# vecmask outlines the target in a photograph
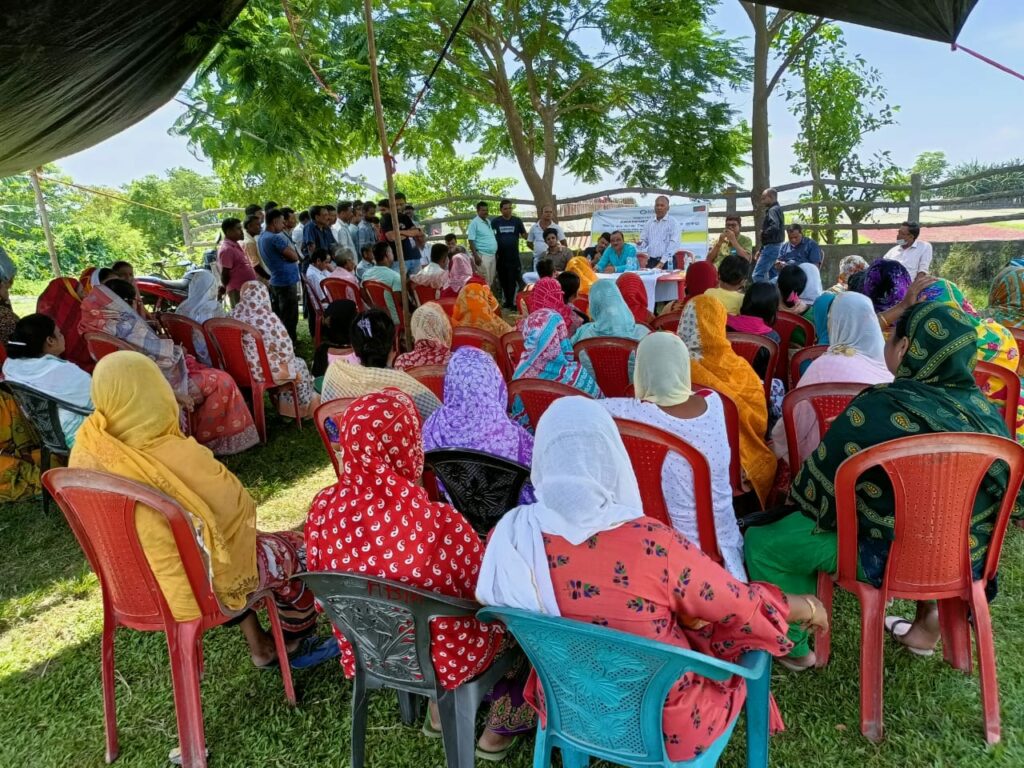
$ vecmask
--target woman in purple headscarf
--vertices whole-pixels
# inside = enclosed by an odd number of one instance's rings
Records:
[[[444,384],[444,404],[427,419],[423,429],[424,449],[460,448],[480,451],[530,467],[532,462],[533,438],[525,429],[510,419],[507,414],[507,387],[500,371],[492,357],[480,349],[462,346],[454,352],[449,362]],[[520,498],[520,503],[534,503],[532,487],[527,483]]]
[[[878,259],[869,266],[866,272],[861,292],[868,296],[872,301],[876,312],[884,312],[894,307],[903,300],[912,282],[912,278],[906,269],[897,261],[884,259]]]

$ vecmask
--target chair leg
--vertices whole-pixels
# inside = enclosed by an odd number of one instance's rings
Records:
[[[253,385],[252,391],[253,415],[255,423],[262,444],[267,444],[267,433],[265,413],[264,394],[264,390],[262,386]]]
[[[745,706],[747,733],[747,768],[767,768],[769,764],[769,733],[771,661],[769,656],[763,675],[759,678],[747,680],[747,696]]]
[[[971,674],[972,666],[970,635],[970,627],[967,618],[967,604],[959,598],[950,598],[938,601],[939,618],[943,649],[943,656],[945,661],[955,668],[964,671],[967,675]]]
[[[104,720],[106,743],[106,752],[105,757],[108,764],[114,762],[119,754],[119,748],[116,715],[116,702],[114,646],[115,622],[110,612],[110,607],[104,604],[104,623],[101,644],[101,671],[104,706]]]
[[[183,768],[206,768],[207,764],[199,678],[198,673],[197,650],[201,623],[197,620],[177,624],[168,631],[167,635],[171,667],[176,716]]]
[[[833,612],[833,597],[834,589],[831,574],[820,572],[818,578],[817,596],[824,606],[826,614],[829,618],[829,628],[817,630],[815,634],[814,648],[816,659],[816,667],[820,668],[826,666],[830,658],[831,646],[831,620]]]
[[[368,692],[365,680],[365,673],[357,666],[353,682],[352,700],[351,751],[351,768],[363,768],[365,757],[365,740],[367,720],[368,698]]]
[[[266,596],[263,601],[267,611],[271,626],[271,631],[274,642],[286,698],[289,705],[296,706],[296,698],[290,664],[288,662],[288,653],[278,610],[271,596]]]
[[[474,768],[475,758],[475,720],[476,712],[466,691],[460,688],[453,691],[442,691],[437,700],[441,721],[447,768]]]
[[[590,756],[585,753],[567,748],[561,747],[562,759],[562,764],[563,768],[588,768],[590,761]]]
[[[861,603],[862,623],[861,654],[861,730],[867,739],[877,743],[883,739],[883,666],[885,602],[881,590],[865,588],[859,591],[858,597]]]
[[[40,455],[41,461],[41,467],[40,474],[44,473],[48,471],[51,458],[51,453],[46,447],[42,447]],[[49,513],[52,500],[48,491],[43,486],[42,491],[42,497],[43,511],[44,515]]]
[[[973,583],[971,606],[974,623],[975,637],[978,649],[978,662],[986,740],[990,744],[999,743],[1001,736],[999,698],[994,641],[991,620],[983,582],[977,581]]]
[[[410,726],[416,724],[419,718],[419,704],[418,697],[414,694],[404,691],[396,689],[400,713],[403,724]]]
[[[535,740],[533,768],[551,768],[553,748],[549,746],[545,730],[538,724]]]
[[[302,420],[300,410],[297,382],[293,381],[289,385],[295,410],[295,422],[298,430],[301,431],[302,427]]]

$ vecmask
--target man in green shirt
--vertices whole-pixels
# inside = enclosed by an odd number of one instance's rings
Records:
[[[731,255],[741,256],[749,262],[752,258],[753,244],[750,238],[740,233],[741,225],[741,219],[737,216],[727,216],[724,229],[708,254],[707,260],[716,265],[721,258]]]
[[[488,212],[488,204],[484,201],[479,201],[476,207],[477,215],[470,223],[467,230],[467,239],[474,262],[487,281],[488,287],[493,284],[496,274],[496,264],[497,242]]]

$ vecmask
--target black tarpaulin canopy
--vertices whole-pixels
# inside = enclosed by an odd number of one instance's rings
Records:
[[[18,3],[7,0],[0,2],[0,177],[18,173],[99,143],[144,118],[171,99],[241,10],[246,0],[35,0]]]
[[[780,8],[891,31],[946,43],[954,43],[978,0],[768,0],[764,4]]]

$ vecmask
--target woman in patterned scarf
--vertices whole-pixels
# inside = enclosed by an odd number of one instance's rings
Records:
[[[395,370],[406,370],[413,367],[425,365],[446,365],[451,357],[452,329],[451,322],[441,305],[435,302],[427,302],[415,310],[411,319],[411,330],[414,342],[413,350],[395,357],[394,366]]]

